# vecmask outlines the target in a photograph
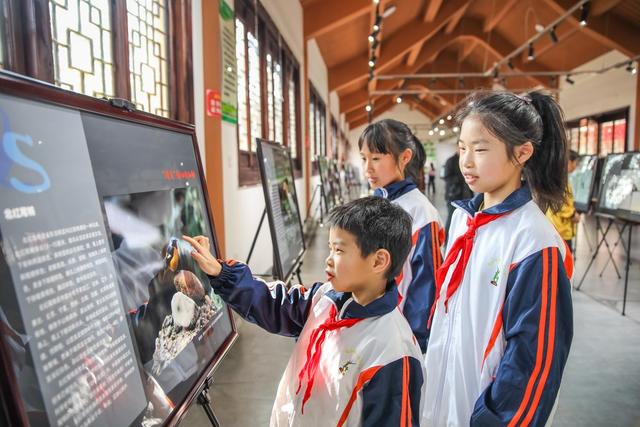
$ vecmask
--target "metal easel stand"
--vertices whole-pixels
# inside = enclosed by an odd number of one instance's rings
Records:
[[[204,385],[203,389],[198,396],[197,401],[199,405],[201,405],[207,416],[210,422],[213,427],[221,427],[221,424],[211,406],[211,399],[209,394],[209,390],[211,382],[211,378],[207,378]]]

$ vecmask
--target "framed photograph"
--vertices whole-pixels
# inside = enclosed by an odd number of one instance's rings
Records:
[[[586,155],[578,158],[576,169],[569,176],[569,181],[571,185],[573,193],[575,209],[579,212],[588,212],[591,202],[593,192],[598,161],[597,155]]]
[[[613,154],[607,155],[602,171],[597,211],[603,213],[613,215],[623,219],[640,222],[640,152],[628,152],[630,153]]]
[[[264,140],[256,139],[258,156],[266,206],[274,251],[274,276],[285,282],[289,280],[305,251],[302,223],[295,186],[295,181],[290,153],[287,148],[277,143]]]
[[[208,278],[191,259],[192,249],[182,235],[208,235],[214,255],[219,252],[193,126],[113,106],[108,101],[84,96],[8,73],[0,73],[0,118],[3,143],[0,151],[0,326],[0,396],[11,425],[39,427],[65,425],[134,426],[176,425],[237,336],[230,310],[212,290]]]

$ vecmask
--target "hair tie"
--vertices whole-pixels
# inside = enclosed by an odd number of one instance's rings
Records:
[[[526,93],[522,93],[524,94],[514,94],[516,97],[528,104],[531,104],[532,102],[532,98]]]

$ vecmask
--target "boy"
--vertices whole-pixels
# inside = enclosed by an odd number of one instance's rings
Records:
[[[382,198],[366,197],[335,208],[330,214],[329,255],[326,261],[327,283],[314,283],[309,290],[299,286],[287,290],[282,281],[271,284],[253,278],[248,267],[242,263],[216,261],[210,253],[208,240],[201,236],[193,238],[184,237],[194,248],[193,257],[203,271],[209,275],[213,289],[244,318],[271,332],[299,338],[279,385],[271,417],[271,426],[418,426],[423,382],[422,354],[405,318],[397,308],[398,294],[394,280],[411,248],[411,218],[401,208]]]

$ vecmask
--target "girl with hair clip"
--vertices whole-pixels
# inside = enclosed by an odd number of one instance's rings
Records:
[[[454,202],[456,209],[453,215],[445,260],[437,275],[437,293],[429,321],[431,332],[425,367],[427,372],[426,393],[422,424],[433,426],[543,426],[551,424],[563,371],[569,351],[573,332],[570,278],[572,271],[571,256],[563,241],[543,212],[562,205],[567,187],[567,144],[562,111],[554,99],[540,91],[518,96],[507,91],[473,94],[458,114],[461,130],[458,144],[461,170],[466,182],[477,195],[473,199]]]
[[[444,232],[436,209],[422,192],[417,188],[416,181],[423,172],[425,157],[424,149],[406,124],[389,118],[369,125],[363,132],[358,143],[362,159],[365,176],[374,191],[374,195],[388,199],[403,208],[412,218],[412,248],[396,281],[399,293],[399,307],[410,325],[423,353],[426,351],[429,335],[427,324],[430,308],[433,302],[435,293],[435,272],[442,262],[441,245],[444,240]]]

